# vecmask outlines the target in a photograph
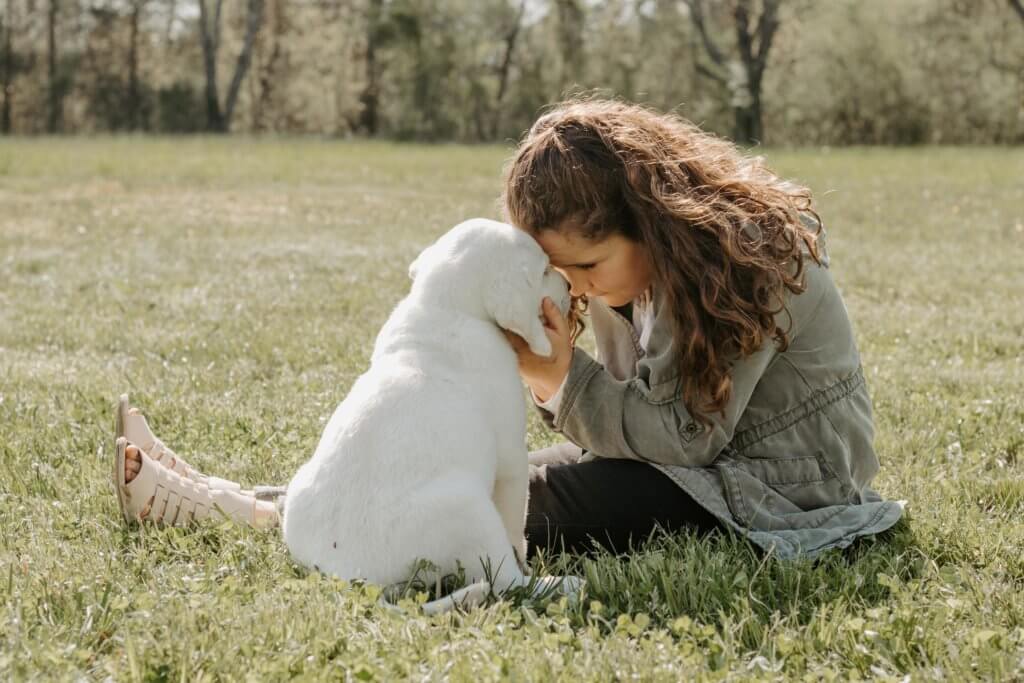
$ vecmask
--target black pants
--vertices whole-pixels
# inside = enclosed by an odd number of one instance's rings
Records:
[[[552,465],[531,469],[526,529],[529,557],[534,556],[539,549],[580,553],[594,550],[595,543],[615,553],[627,552],[631,544],[642,542],[658,526],[668,530],[689,528],[704,532],[720,528],[720,523],[663,473],[648,464],[631,460],[599,459],[583,463]]]

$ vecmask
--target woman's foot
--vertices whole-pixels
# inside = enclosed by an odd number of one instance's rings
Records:
[[[126,482],[131,482],[138,473],[141,468],[141,456],[139,450],[136,446],[129,444],[126,449],[125,468],[125,478]]]
[[[242,493],[242,486],[236,482],[206,475],[196,469],[180,457],[152,432],[145,418],[137,408],[130,407],[128,394],[121,394],[115,413],[115,439],[123,437],[152,460],[184,477],[213,489],[227,490]]]
[[[136,446],[150,458],[182,476],[213,488],[219,488],[238,491],[241,487],[237,483],[213,478],[216,481],[208,481],[209,477],[198,471],[173,451],[152,432],[146,419],[138,409],[130,407],[128,394],[122,394],[119,399],[115,414],[115,439],[123,437]]]
[[[258,485],[246,490],[236,482],[203,474],[187,463],[153,434],[145,418],[137,408],[130,407],[128,395],[123,393],[119,400],[115,415],[115,439],[125,437],[129,444],[125,454],[124,480],[126,484],[132,481],[138,474],[142,466],[142,453],[149,457],[150,461],[213,490],[231,491],[263,501],[272,501],[286,494],[286,486],[276,486]]]
[[[142,459],[140,451],[136,446],[129,444],[125,450],[125,482],[129,483],[135,479],[142,467]],[[147,503],[139,514],[139,518],[143,519],[148,515],[151,508],[154,497],[151,496]]]
[[[120,437],[115,444],[114,482],[122,513],[128,522],[153,522],[164,525],[181,526],[222,513],[234,521],[258,528],[266,528],[279,525],[279,513],[274,503],[235,491],[214,489],[183,476],[153,460],[137,446]]]

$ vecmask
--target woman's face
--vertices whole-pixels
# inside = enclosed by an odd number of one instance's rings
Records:
[[[549,257],[551,264],[568,282],[572,296],[586,295],[590,298],[598,297],[609,306],[621,306],[639,297],[651,285],[652,268],[648,251],[644,246],[618,234],[596,241],[589,241],[575,231],[560,226],[561,229],[542,231],[536,238]]]

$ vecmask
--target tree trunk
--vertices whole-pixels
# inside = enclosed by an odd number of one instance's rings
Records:
[[[690,11],[690,16],[713,66],[697,65],[698,73],[713,80],[728,89],[735,118],[733,138],[738,144],[747,145],[763,141],[763,125],[761,101],[761,85],[769,51],[779,25],[777,16],[780,0],[763,0],[763,9],[754,31],[750,29],[750,0],[735,0],[733,15],[738,55],[738,60],[729,58],[715,43],[708,28],[704,13],[704,0],[684,0]]]
[[[11,115],[13,91],[12,85],[14,72],[12,39],[13,27],[12,0],[6,0],[4,19],[0,24],[0,39],[3,43],[0,47],[0,54],[2,54],[2,73],[0,73],[0,92],[3,98],[0,108],[0,133],[8,136],[11,132]]]
[[[494,117],[492,124],[491,139],[495,138],[500,133],[503,111],[503,102],[507,89],[509,76],[516,43],[520,30],[526,6],[526,0],[521,0],[520,5],[509,30],[504,37],[505,49],[503,59],[500,65],[498,74],[499,78],[498,90],[495,97]]]
[[[222,0],[217,0],[212,18],[207,7],[207,0],[198,0],[200,13],[199,29],[203,55],[205,74],[205,94],[207,113],[207,130],[213,132],[225,132],[224,118],[221,112],[218,93],[216,64],[219,47],[220,29],[220,21],[222,6]]]
[[[570,85],[577,83],[581,80],[583,68],[583,47],[585,14],[578,0],[556,0],[559,34],[559,43],[562,59],[561,85],[563,89]]]
[[[763,142],[763,127],[761,107],[761,85],[769,51],[779,24],[777,16],[780,0],[764,0],[762,13],[753,32],[749,28],[750,14],[750,0],[737,0],[734,12],[734,17],[739,55],[744,72],[743,86],[747,92],[734,94],[734,100],[742,100],[744,125],[736,130],[736,142],[746,145]],[[754,47],[755,37],[758,44]]]
[[[366,35],[365,68],[366,85],[359,99],[362,106],[358,120],[358,128],[366,132],[370,136],[375,136],[378,131],[378,115],[379,101],[378,80],[376,56],[377,42],[381,19],[383,4],[382,0],[370,0],[368,5],[366,22],[367,26]]]
[[[735,116],[734,139],[738,144],[751,145],[761,141],[762,135],[761,107],[759,99],[755,99],[746,106],[734,108]]]
[[[223,111],[220,106],[217,78],[217,55],[220,45],[221,16],[223,0],[216,0],[212,17],[207,6],[207,0],[199,0],[200,18],[200,39],[202,44],[206,79],[207,128],[210,132],[225,133],[229,131],[230,125],[241,84],[250,65],[253,46],[263,19],[264,0],[248,0],[246,30],[243,43],[228,90]]]
[[[130,37],[128,57],[128,74],[129,78],[127,94],[128,129],[134,131],[140,129],[141,115],[140,98],[138,72],[138,49],[140,16],[145,0],[134,0],[130,17]]]
[[[47,132],[52,134],[59,131],[61,115],[60,109],[61,103],[60,83],[58,82],[56,28],[59,5],[58,0],[49,0],[47,20],[47,49],[48,71],[48,103]]]
[[[223,117],[223,129],[225,133],[229,130],[241,84],[250,65],[253,47],[256,38],[262,23],[265,0],[248,0],[246,31],[242,49],[237,60],[235,70],[228,90]]]
[[[252,126],[255,131],[264,131],[270,128],[267,124],[266,113],[273,105],[275,86],[278,78],[277,69],[282,53],[281,47],[288,31],[288,21],[285,11],[284,0],[275,0],[271,7],[273,17],[269,57],[265,60],[261,60],[262,49],[259,41],[255,46],[253,52],[255,62],[254,77],[249,82],[255,86],[250,90],[253,103],[252,112]]]

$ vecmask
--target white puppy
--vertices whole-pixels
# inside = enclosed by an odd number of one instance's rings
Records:
[[[346,579],[363,579],[385,586],[410,579],[416,559],[430,560],[444,576],[462,567],[471,583],[483,579],[488,564],[495,591],[526,584],[520,564],[525,556],[524,526],[528,487],[525,402],[515,353],[498,326],[520,334],[535,353],[546,356],[552,352],[540,314],[543,296],[549,296],[565,313],[570,302],[564,279],[548,267],[548,258],[534,239],[512,226],[485,219],[471,219],[456,226],[418,256],[408,269],[413,282],[409,295],[399,303],[377,336],[369,370],[359,377],[326,426],[314,456],[299,469],[287,488],[283,517],[283,538],[297,562]]]

